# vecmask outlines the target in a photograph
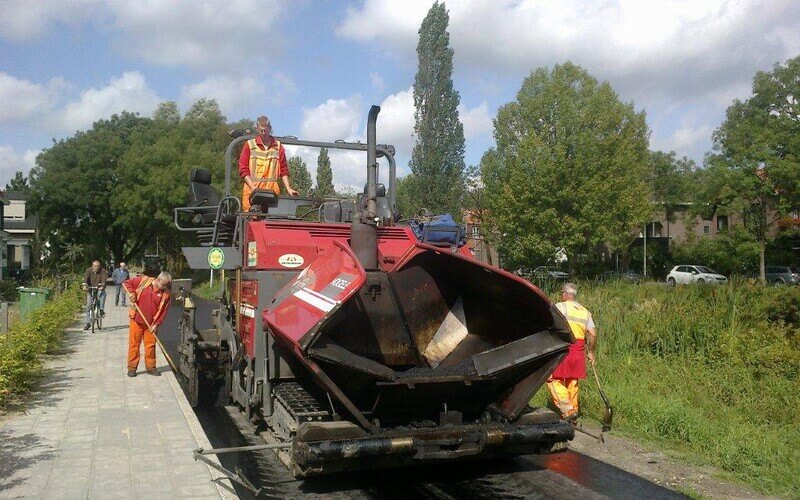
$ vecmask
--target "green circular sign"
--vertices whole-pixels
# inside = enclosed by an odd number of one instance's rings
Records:
[[[219,248],[214,247],[210,249],[207,256],[207,261],[211,269],[219,269],[223,266],[225,258],[224,252]]]

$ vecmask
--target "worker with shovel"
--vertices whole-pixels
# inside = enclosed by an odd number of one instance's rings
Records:
[[[562,286],[561,301],[556,304],[556,308],[564,315],[576,340],[571,346],[568,355],[555,370],[548,381],[547,385],[552,397],[553,402],[561,413],[564,420],[574,422],[579,415],[578,390],[578,379],[586,379],[586,371],[585,358],[587,356],[593,367],[595,362],[595,347],[596,337],[595,326],[591,313],[575,300],[577,289],[576,285],[567,283]],[[588,343],[588,352],[585,352],[586,345]]]
[[[127,376],[136,377],[140,356],[140,345],[144,340],[144,351],[145,365],[148,375],[161,376],[156,369],[155,338],[157,327],[164,321],[170,302],[170,294],[169,289],[172,279],[171,274],[162,271],[156,278],[144,275],[126,280],[122,285],[128,295],[131,308],[129,312],[130,321],[129,344],[127,367]]]

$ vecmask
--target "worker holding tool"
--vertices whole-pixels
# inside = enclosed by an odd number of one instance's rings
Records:
[[[145,365],[148,375],[161,376],[156,369],[155,338],[157,327],[164,321],[170,302],[170,294],[169,289],[172,279],[171,274],[162,271],[157,277],[143,276],[128,279],[123,284],[131,306],[129,314],[130,320],[129,345],[127,367],[127,376],[136,377],[140,356],[140,345],[144,340],[144,349]]]
[[[256,123],[257,136],[244,144],[239,161],[239,173],[244,182],[242,198],[242,209],[247,212],[250,208],[250,194],[257,189],[272,190],[276,195],[280,194],[279,179],[283,184],[287,193],[293,196],[300,194],[290,186],[288,164],[284,147],[279,141],[272,136],[272,128],[269,119],[265,116],[259,116]]]
[[[595,326],[591,313],[575,300],[577,292],[577,286],[572,283],[567,283],[562,286],[561,301],[556,304],[556,308],[564,315],[576,340],[570,347],[568,354],[551,375],[547,383],[553,402],[561,413],[563,420],[573,422],[577,420],[579,413],[578,388],[578,379],[586,379],[586,371],[585,358],[594,366],[595,362],[595,351],[596,335]],[[588,339],[588,351],[585,344]]]

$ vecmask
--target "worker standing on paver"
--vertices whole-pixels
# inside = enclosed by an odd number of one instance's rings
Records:
[[[556,308],[564,315],[576,340],[570,347],[567,357],[562,361],[552,374],[547,383],[553,402],[561,413],[562,419],[574,422],[579,416],[578,386],[578,379],[586,379],[586,371],[585,358],[589,359],[590,363],[595,364],[595,355],[596,333],[595,326],[591,313],[575,300],[577,292],[577,286],[572,283],[567,283],[562,286],[561,301],[556,304]],[[588,350],[585,348],[588,339]]]
[[[282,181],[287,193],[293,196],[298,196],[298,192],[291,187],[289,180],[289,171],[285,150],[282,144],[272,136],[272,128],[269,119],[265,116],[259,116],[256,123],[257,136],[244,144],[239,161],[239,173],[244,182],[242,198],[242,209],[247,212],[250,208],[250,194],[257,189],[270,190],[277,194],[281,193],[278,181]]]
[[[131,305],[130,318],[129,345],[127,367],[127,376],[136,377],[140,356],[140,345],[144,340],[144,349],[145,365],[148,375],[161,376],[156,369],[155,338],[157,327],[164,321],[170,302],[170,294],[169,289],[172,278],[168,272],[162,272],[156,277],[142,276],[129,279],[122,284],[126,291]]]

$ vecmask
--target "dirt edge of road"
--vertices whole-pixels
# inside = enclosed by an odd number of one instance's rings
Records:
[[[636,475],[643,477],[657,484],[697,498],[727,499],[736,498],[778,498],[765,496],[746,485],[721,479],[723,472],[713,467],[701,466],[681,462],[680,458],[658,449],[654,444],[641,443],[631,438],[614,434],[604,434],[605,444],[596,439],[580,432],[576,432],[576,437],[569,445],[570,449],[604,462]],[[590,421],[585,421],[580,424],[592,434],[599,434],[601,424]]]

